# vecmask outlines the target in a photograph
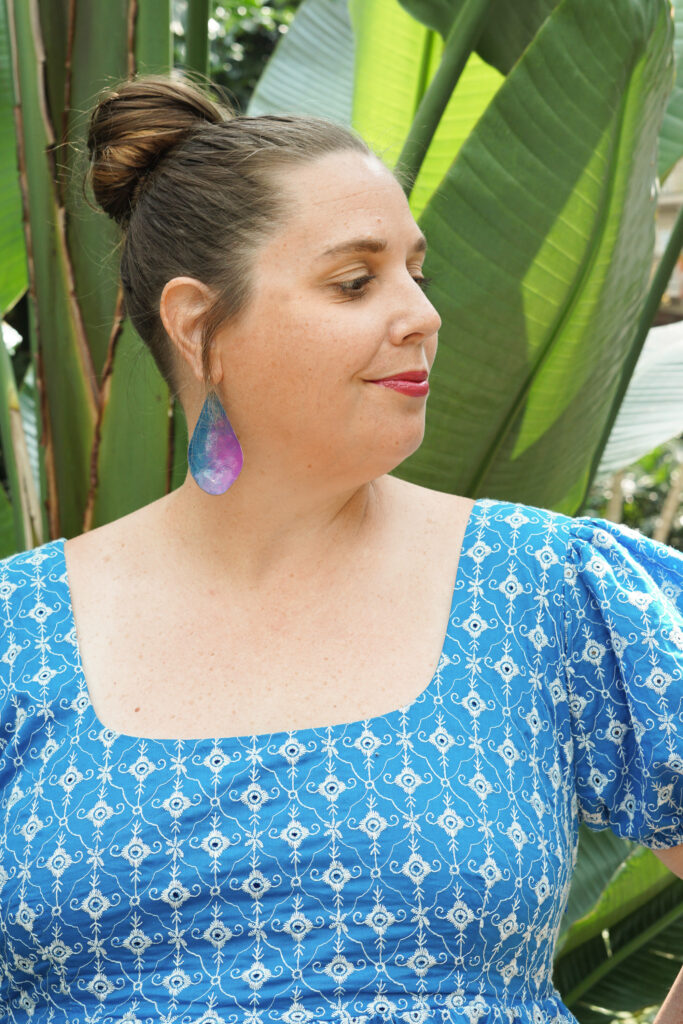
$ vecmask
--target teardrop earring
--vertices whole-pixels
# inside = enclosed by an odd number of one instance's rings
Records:
[[[210,391],[205,400],[188,447],[188,464],[192,475],[199,487],[207,493],[214,495],[222,494],[233,484],[242,469],[243,461],[243,452],[220,400],[216,394]]]

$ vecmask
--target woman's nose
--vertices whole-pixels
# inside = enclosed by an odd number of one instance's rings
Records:
[[[442,324],[441,317],[419,284],[413,279],[408,287],[408,293],[404,295],[403,315],[397,317],[395,323],[395,329],[392,333],[397,344],[401,343],[411,335],[418,335],[422,337],[429,337],[437,333]]]

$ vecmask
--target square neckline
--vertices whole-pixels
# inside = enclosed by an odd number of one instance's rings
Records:
[[[260,749],[267,744],[283,747],[288,741],[302,743],[306,739],[318,738],[322,735],[339,734],[346,732],[362,732],[372,728],[373,723],[395,723],[427,699],[438,678],[448,640],[456,599],[456,592],[463,589],[461,585],[466,574],[463,565],[463,556],[481,506],[489,506],[495,502],[489,498],[476,498],[470,510],[463,533],[456,571],[451,590],[451,602],[445,631],[435,669],[426,686],[408,703],[382,714],[345,722],[278,730],[270,732],[210,737],[150,737],[123,733],[104,724],[95,711],[83,666],[71,592],[71,587],[64,549],[67,537],[59,537],[54,543],[61,562],[61,578],[65,585],[69,632],[72,636],[76,665],[78,696],[85,699],[81,710],[90,717],[90,726],[107,735],[109,742],[122,741],[128,744],[153,744],[166,749],[186,744],[196,748],[211,750],[219,748],[243,749],[247,746]]]

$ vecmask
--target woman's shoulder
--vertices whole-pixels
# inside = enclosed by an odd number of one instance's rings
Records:
[[[575,520],[567,514],[541,506],[483,495],[473,498],[406,483],[406,493],[423,502],[425,508],[442,508],[452,520],[466,518],[481,528],[488,528],[503,536],[509,534],[538,534],[557,538],[560,544],[566,543]]]
[[[73,629],[63,555],[64,538],[58,538],[26,550],[14,553],[0,560],[0,710],[5,707],[10,692],[16,694],[16,687],[20,685],[31,688],[40,675],[50,670],[52,660],[71,658],[73,653]]]
[[[574,516],[542,506],[485,496],[472,500],[419,487],[426,505],[430,501],[440,502],[457,533],[464,515],[467,522],[465,537],[470,539],[470,551],[475,544],[474,556],[491,566],[510,552],[530,567],[537,566],[545,577],[554,571],[570,586],[577,573],[590,583],[597,583],[601,576],[603,564],[613,566],[618,577],[629,580],[630,588],[641,589],[656,586],[683,605],[683,552],[652,538],[633,527],[598,516],[586,515]]]

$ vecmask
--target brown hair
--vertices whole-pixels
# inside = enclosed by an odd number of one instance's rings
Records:
[[[166,282],[177,276],[192,276],[216,291],[217,299],[203,322],[202,359],[205,382],[209,386],[209,354],[212,337],[219,325],[236,315],[249,300],[250,270],[257,249],[284,220],[286,209],[283,195],[277,184],[277,171],[341,150],[353,150],[369,155],[371,151],[351,130],[319,118],[296,116],[240,116],[213,100],[196,85],[180,79],[148,75],[105,91],[91,114],[87,143],[90,156],[89,176],[96,201],[125,231],[120,267],[126,311],[153,356],[172,393],[177,393],[171,348],[159,316],[159,300]]]

